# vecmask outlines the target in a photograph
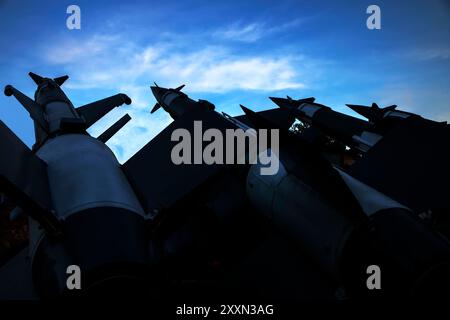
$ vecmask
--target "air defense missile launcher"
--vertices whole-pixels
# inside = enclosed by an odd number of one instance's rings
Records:
[[[370,121],[335,112],[329,107],[315,103],[315,99],[271,98],[280,108],[256,112],[243,106],[243,116],[233,116],[217,112],[213,104],[204,100],[195,101],[182,91],[184,85],[174,89],[151,86],[157,102],[151,113],[161,108],[175,120],[123,164],[119,164],[105,142],[130,119],[127,115],[95,139],[85,130],[114,107],[132,101],[126,95],[120,94],[75,109],[60,87],[67,77],[51,79],[30,74],[38,86],[34,101],[9,85],[4,94],[14,95],[28,111],[36,126],[36,143],[31,151],[1,122],[0,193],[28,216],[29,246],[4,262],[0,270],[0,297],[7,299],[113,295],[127,297],[136,292],[140,297],[193,299],[215,301],[228,297],[276,301],[335,300],[380,297],[429,297],[447,294],[450,276],[450,251],[448,223],[449,208],[446,182],[450,179],[448,142],[450,137],[449,126],[389,107],[350,106]],[[199,123],[205,135],[209,130],[209,137],[183,151],[200,158],[213,142],[211,136],[227,136],[228,131],[244,133],[246,144],[242,155],[237,148],[218,145],[211,154],[228,159],[251,159],[252,141],[258,141],[265,132],[275,132],[279,140],[271,140],[264,150],[258,149],[258,155],[265,153],[277,160],[278,168],[273,174],[262,174],[265,164],[260,161],[229,161],[174,163],[172,151],[181,141],[174,139],[174,132],[180,130],[190,136],[198,134]],[[347,147],[342,151],[355,150],[354,162],[346,167],[331,161],[323,144],[308,137],[308,132],[295,133],[290,129],[295,119],[305,122],[309,128]],[[70,265],[79,266],[82,274],[82,290],[68,290],[66,269]],[[373,265],[381,269],[382,289],[374,290],[368,286],[368,271]]]

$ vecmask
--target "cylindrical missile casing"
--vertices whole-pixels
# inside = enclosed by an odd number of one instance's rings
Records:
[[[46,162],[50,190],[56,215],[63,223],[63,237],[57,241],[49,241],[33,222],[30,227],[30,246],[34,279],[39,291],[45,296],[50,296],[64,292],[66,288],[66,268],[72,264],[79,266],[83,275],[83,284],[88,287],[108,286],[107,282],[133,278],[148,261],[148,248],[145,232],[144,213],[116,158],[109,148],[98,140],[84,134],[65,134],[49,140],[38,150],[37,155]]]
[[[385,262],[384,279],[385,287],[394,292],[402,291],[414,295],[427,295],[443,291],[450,283],[450,245],[449,241],[425,224],[408,208],[378,191],[338,169],[338,171],[360,204],[365,213],[369,217],[370,225],[369,237],[375,250],[379,252]],[[366,285],[363,280],[360,286]]]
[[[425,225],[407,208],[379,192],[355,179],[340,170],[341,175],[368,217],[369,224],[363,228],[348,219],[346,215],[332,207],[324,197],[292,173],[286,171],[281,162],[277,175],[260,175],[261,164],[255,164],[250,168],[247,179],[247,193],[253,205],[282,231],[307,251],[325,272],[344,283],[354,293],[368,293],[366,282],[368,276],[366,268],[373,264],[380,264],[383,276],[383,288],[392,295],[398,292],[419,296],[442,293],[450,283],[450,247],[448,241]]]
[[[384,288],[394,292],[401,292],[413,296],[419,296],[424,298],[449,296],[448,291],[450,284],[450,246],[448,240],[432,230],[415,216],[411,211],[401,208],[392,208],[379,211],[371,215],[372,227],[371,238],[376,249],[381,252],[386,264],[386,270],[384,270]]]
[[[310,254],[323,270],[335,278],[339,278],[340,262],[347,241],[355,229],[351,221],[327,203],[326,199],[291,173],[287,172],[281,162],[277,175],[260,175],[261,164],[255,164],[250,168],[247,179],[247,193],[253,205],[285,233],[299,244]]]
[[[58,101],[48,103],[45,107],[45,113],[46,119],[48,123],[49,129],[49,133],[57,132],[60,128],[61,122],[60,124],[62,118],[79,118],[78,114],[77,114],[72,106],[66,102]]]
[[[356,118],[334,111],[330,108],[316,103],[302,103],[296,110],[296,115],[302,120],[310,123],[321,130],[325,133],[340,140],[349,145],[354,146],[365,152],[380,140],[382,136],[372,131],[373,129],[371,124],[366,121]]]

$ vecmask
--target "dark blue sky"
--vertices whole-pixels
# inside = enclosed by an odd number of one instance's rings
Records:
[[[171,121],[161,110],[150,117],[148,108],[155,103],[148,86],[154,81],[165,87],[186,83],[185,92],[195,98],[207,99],[216,104],[218,110],[238,115],[240,103],[257,110],[274,106],[267,97],[289,95],[296,98],[315,96],[319,102],[351,114],[344,103],[361,103],[398,104],[400,109],[415,112],[436,120],[450,120],[450,2],[440,0],[420,1],[194,1],[27,1],[0,0],[1,53],[0,58],[1,85],[12,84],[32,97],[35,87],[26,74],[30,71],[52,77],[69,74],[70,78],[64,86],[67,94],[77,106],[121,91],[128,94],[134,101],[131,106],[115,110],[90,130],[94,136],[124,113],[129,112],[134,119],[108,143],[121,161],[126,160]],[[16,101],[0,95],[0,118],[30,146],[33,141],[32,122]],[[66,9],[71,3],[81,7],[81,30],[67,30],[66,25]],[[366,7],[376,3],[381,9],[381,30],[368,30],[366,26]]]

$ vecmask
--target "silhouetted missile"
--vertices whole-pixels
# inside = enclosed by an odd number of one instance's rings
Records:
[[[274,97],[269,97],[271,100],[281,107],[291,108],[293,106],[298,106],[303,103],[314,103],[315,99],[314,97],[304,98],[296,100],[293,99],[289,96],[287,96],[287,99]]]
[[[155,82],[155,86],[151,86],[151,90],[157,101],[154,107],[152,108],[151,113],[153,113],[157,110],[162,107],[165,111],[169,113],[172,118],[175,119],[181,116],[187,112],[196,110],[197,109],[212,110],[216,109],[214,105],[208,101],[199,99],[198,101],[194,101],[181,91],[185,85],[182,85],[174,89],[170,88],[165,88],[159,87]]]
[[[40,146],[47,137],[66,131],[75,132],[83,132],[90,126],[112,109],[123,104],[131,104],[131,99],[124,94],[120,94],[103,99],[78,108],[76,109],[60,87],[69,77],[66,75],[52,79],[43,77],[31,72],[29,74],[32,79],[38,86],[34,96],[34,101],[10,85],[6,86],[4,92],[6,96],[14,96],[28,112],[35,123],[36,147]]]
[[[335,279],[341,279],[343,270],[349,268],[347,259],[344,259],[345,248],[352,246],[354,241],[358,242],[357,231],[360,225],[366,224],[367,218],[351,192],[341,177],[315,147],[287,130],[283,130],[280,134],[279,167],[278,173],[274,175],[260,175],[262,165],[258,163],[251,166],[247,178],[247,194],[254,207],[272,223],[307,252],[324,272]],[[248,108],[241,106],[247,116],[253,124],[255,129],[276,129],[277,126]]]
[[[389,111],[396,110],[394,109],[398,106],[394,105],[389,106],[382,108],[380,108],[376,103],[372,103],[371,107],[361,105],[345,104],[349,107],[354,111],[368,119],[369,121],[374,122],[380,121],[386,114]]]
[[[369,120],[373,125],[374,129],[381,134],[385,134],[399,125],[405,124],[407,122],[411,120],[418,121],[425,125],[445,125],[448,123],[446,121],[442,122],[438,122],[428,119],[424,118],[417,114],[396,109],[398,105],[393,105],[381,108],[375,103],[371,103],[373,104],[370,106],[347,104],[347,106],[359,114],[363,116]]]
[[[355,273],[365,273],[368,264],[383,264],[386,274],[396,271],[401,273],[396,279],[385,278],[385,288],[392,293],[400,291],[409,293],[413,290],[422,291],[428,286],[438,286],[443,270],[448,270],[450,258],[450,247],[448,242],[417,219],[410,209],[358,180],[341,170],[333,167],[314,147],[299,138],[297,144],[286,140],[290,133],[286,132],[280,137],[279,170],[275,175],[262,175],[260,170],[263,165],[258,163],[251,166],[247,179],[247,193],[253,205],[275,225],[310,253],[323,270],[345,284],[349,289],[367,293],[366,281],[355,281]],[[241,106],[256,128],[276,128],[276,126],[249,109]]]
[[[0,123],[0,156],[0,192],[4,193],[29,215],[30,249],[34,280],[38,293],[43,297],[59,295],[67,290],[65,283],[67,265],[77,264],[87,276],[86,289],[117,281],[139,278],[138,270],[149,263],[145,237],[144,211],[135,193],[115,156],[104,143],[131,119],[127,114],[96,139],[87,134],[86,129],[114,107],[131,103],[131,99],[123,93],[75,108],[59,86],[69,77],[45,78],[30,72],[30,76],[38,86],[34,101],[11,86],[5,88],[5,95],[14,95],[30,114],[40,131],[37,140],[38,146],[33,153]],[[63,232],[63,237],[50,241],[48,237]]]
[[[326,134],[339,140],[350,146],[357,148],[362,151],[366,151],[378,142],[382,137],[373,128],[370,123],[335,111],[324,105],[316,103],[314,98],[309,98],[296,100],[270,97],[270,99],[280,107],[290,110],[295,115],[297,119],[311,124]]]
[[[308,182],[319,190],[324,196],[329,198],[336,206],[348,212],[352,219],[358,220],[363,219],[361,208],[349,191],[339,174],[334,170],[328,160],[323,157],[319,149],[302,138],[286,129],[281,129],[279,133],[280,135],[280,157],[286,156],[286,160],[291,158],[296,160],[289,160],[288,169],[293,171],[300,176],[307,175],[316,175],[316,178]],[[253,128],[258,129],[279,129],[279,125],[246,107],[241,105],[242,109],[253,124]],[[340,189],[340,195],[335,191]],[[317,177],[323,177],[327,176],[321,180]],[[302,173],[304,169],[308,173]],[[302,148],[301,152],[297,151]]]

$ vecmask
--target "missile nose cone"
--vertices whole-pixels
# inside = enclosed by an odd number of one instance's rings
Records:
[[[169,90],[167,89],[155,86],[151,86],[151,89],[153,94],[158,101],[162,98],[162,96]]]

